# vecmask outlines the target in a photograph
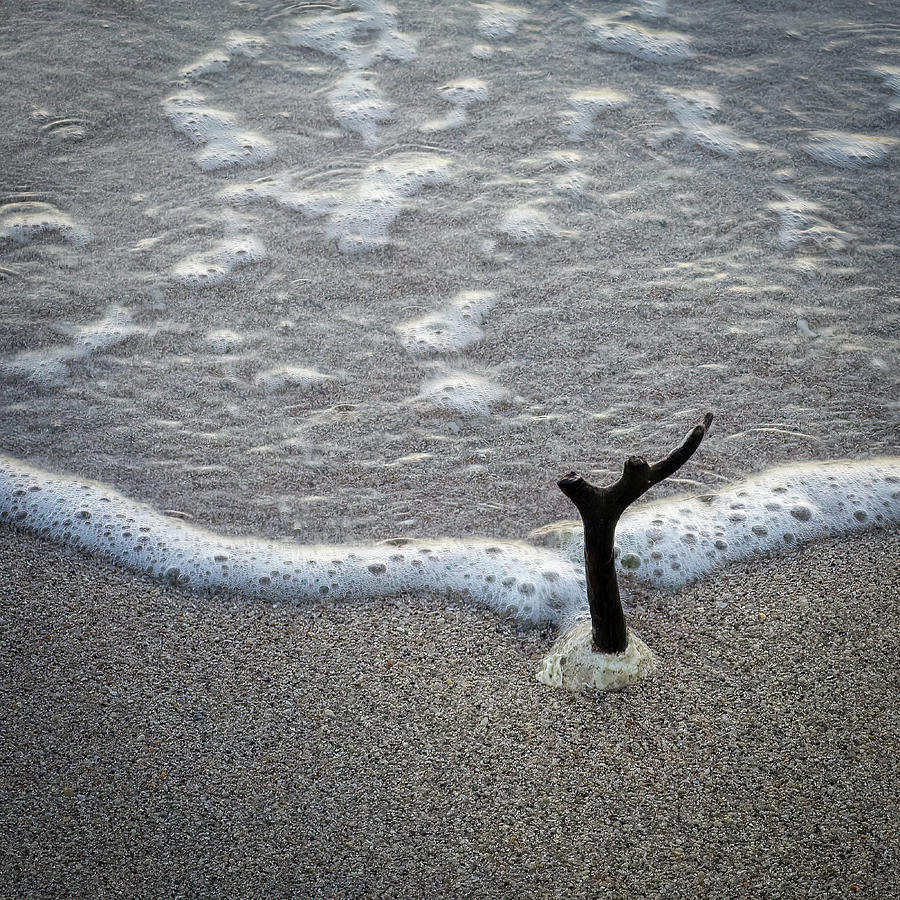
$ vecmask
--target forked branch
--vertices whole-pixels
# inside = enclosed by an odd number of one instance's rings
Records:
[[[679,470],[697,450],[711,426],[713,415],[707,412],[702,422],[694,427],[682,444],[663,459],[651,465],[642,456],[631,456],[625,462],[622,476],[614,483],[606,487],[595,486],[572,471],[558,481],[559,488],[577,507],[584,523],[585,559],[588,598],[592,621],[593,646],[596,651],[611,653],[624,652],[627,642],[627,634],[615,570],[613,553],[616,525],[624,510],[653,486]]]

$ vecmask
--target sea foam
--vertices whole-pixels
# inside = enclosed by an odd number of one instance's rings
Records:
[[[616,566],[634,578],[654,586],[677,587],[704,576],[727,563],[779,550],[820,537],[848,533],[872,526],[886,527],[900,522],[900,458],[892,457],[863,462],[814,463],[771,469],[723,491],[690,498],[666,500],[633,509],[622,517],[616,532]],[[560,547],[574,562],[583,559],[583,532],[578,522],[554,524],[532,533],[532,540],[539,545]]]
[[[222,536],[160,513],[101,484],[45,472],[8,456],[0,456],[0,522],[79,548],[121,566],[176,585],[202,591],[238,593],[246,597],[299,602],[325,599],[356,599],[400,593],[433,594],[455,593],[524,623],[563,623],[586,610],[582,531],[576,523],[557,523],[531,535],[534,544],[484,539],[390,540],[374,544],[304,546],[257,539]],[[654,503],[627,513],[617,531],[617,567],[654,586],[676,587],[710,573],[723,564],[816,538],[900,522],[900,457],[861,462],[820,463],[772,469],[720,493]]]
[[[236,593],[246,597],[299,602],[332,598],[340,601],[401,593],[434,594],[456,593],[524,623],[556,622],[568,619],[586,604],[582,568],[562,555],[523,543],[482,539],[429,541],[398,539],[369,545],[302,546],[263,540],[224,537],[164,515],[101,484],[50,474],[8,457],[0,456],[0,521],[87,551],[128,569],[193,590]]]

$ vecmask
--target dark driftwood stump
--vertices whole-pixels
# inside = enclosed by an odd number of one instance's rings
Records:
[[[587,591],[592,623],[593,649],[599,652],[620,653],[626,649],[627,636],[614,562],[614,541],[616,525],[624,510],[654,485],[676,472],[696,451],[710,427],[713,417],[709,412],[701,423],[694,427],[682,445],[673,451],[664,459],[651,465],[641,456],[631,456],[625,462],[623,475],[614,484],[604,487],[593,485],[573,471],[558,480],[559,489],[577,506],[583,521]]]

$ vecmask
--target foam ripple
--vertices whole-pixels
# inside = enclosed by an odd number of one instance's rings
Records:
[[[35,201],[8,202],[0,206],[0,245],[5,242],[24,246],[43,234],[54,234],[77,246],[85,245],[90,239],[89,231],[76,223],[71,217],[50,203]]]
[[[500,385],[484,377],[462,370],[454,370],[427,381],[422,385],[420,397],[431,404],[445,410],[467,416],[481,416],[488,415],[494,406],[506,400],[510,393]]]
[[[675,32],[651,30],[640,26],[613,20],[598,18],[586,23],[593,43],[602,49],[612,52],[628,55],[647,61],[663,63],[671,63],[688,59],[694,55],[689,37]]]
[[[86,325],[67,328],[73,335],[72,343],[36,350],[24,351],[5,361],[0,361],[0,378],[7,380],[24,380],[43,388],[59,386],[69,378],[71,364],[100,353],[128,339],[133,335],[146,333],[147,329],[133,323],[131,310],[113,304],[100,319]]]
[[[583,574],[579,567],[561,555],[523,543],[482,539],[418,541],[401,539],[365,545],[304,546],[254,539],[228,538],[164,515],[101,484],[51,474],[6,456],[0,456],[0,521],[74,547],[155,579],[197,591],[228,592],[251,598],[296,602],[330,599],[355,600],[400,593],[439,595],[452,592],[524,623],[560,622],[586,606]]]
[[[195,144],[203,147],[194,155],[198,166],[205,171],[213,171],[228,167],[257,165],[271,160],[275,154],[274,145],[259,133],[240,128],[233,114],[207,106],[202,95],[192,91],[186,91],[169,97],[164,101],[163,108],[175,131],[185,135]]]
[[[249,58],[255,57],[266,44],[266,40],[259,36],[243,32],[233,31],[225,36],[224,45],[203,55],[192,63],[184,67],[179,73],[182,78],[189,80],[226,71],[234,56],[241,56]]]
[[[841,168],[856,169],[869,167],[886,163],[894,147],[899,142],[895,139],[886,137],[838,132],[822,132],[813,136],[812,140],[803,147],[806,153],[813,158],[821,162]]]
[[[491,291],[461,291],[443,309],[428,315],[402,323],[396,327],[401,343],[409,352],[421,355],[451,353],[459,353],[481,340],[485,336],[481,326],[494,305],[495,293]]]
[[[239,235],[221,241],[209,250],[190,255],[174,265],[171,272],[173,278],[185,284],[201,287],[210,287],[220,284],[228,278],[235,269],[265,260],[267,254],[264,246],[258,238],[248,235]]]
[[[360,0],[351,4],[352,10],[305,19],[298,19],[286,33],[288,43],[293,46],[313,50],[338,59],[351,69],[369,66],[381,58],[402,62],[415,58],[417,50],[416,40],[398,29],[396,15],[392,7],[377,0]]]
[[[483,37],[492,41],[506,41],[515,36],[519,26],[527,17],[527,12],[521,8],[501,3],[487,3],[478,5],[479,11],[478,31]]]
[[[450,164],[447,158],[431,153],[412,151],[399,153],[368,166],[358,181],[348,186],[343,184],[324,190],[307,190],[295,188],[289,178],[266,178],[250,183],[229,186],[218,194],[221,199],[240,205],[256,199],[268,199],[285,208],[299,212],[309,219],[327,216],[326,236],[336,241],[340,251],[348,254],[373,250],[389,244],[389,228],[407,206],[407,200],[426,187],[444,184],[450,180]]]
[[[767,207],[778,214],[780,221],[778,240],[781,247],[789,249],[805,244],[811,244],[827,250],[844,250],[851,241],[854,236],[829,222],[820,214],[825,211],[820,205],[786,193],[781,201],[770,203]]]
[[[584,89],[572,93],[569,97],[570,109],[563,112],[564,122],[569,140],[576,141],[582,141],[594,129],[594,121],[598,114],[604,111],[619,109],[628,104],[628,98],[619,92],[610,90],[596,89]]]
[[[848,533],[871,527],[887,527],[900,524],[900,457],[891,457],[862,462],[811,463],[770,469],[722,492],[702,496],[667,500],[632,509],[622,517],[616,532],[617,567],[634,578],[657,586],[676,587],[704,576],[727,563],[778,550],[821,537]],[[559,523],[532,533],[535,543],[563,548],[575,562],[583,558],[583,531],[578,523]]]

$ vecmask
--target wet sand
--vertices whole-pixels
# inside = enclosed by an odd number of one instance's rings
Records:
[[[900,889],[897,814],[900,797],[896,654],[900,636],[899,532],[813,543],[781,558],[740,563],[672,595],[636,587],[629,595],[629,622],[660,657],[655,677],[616,695],[569,696],[536,684],[532,675],[553,634],[523,630],[447,598],[402,598],[296,608],[180,593],[23,534],[0,532],[0,673],[4,801],[0,806],[2,897],[587,897],[891,897]]]

